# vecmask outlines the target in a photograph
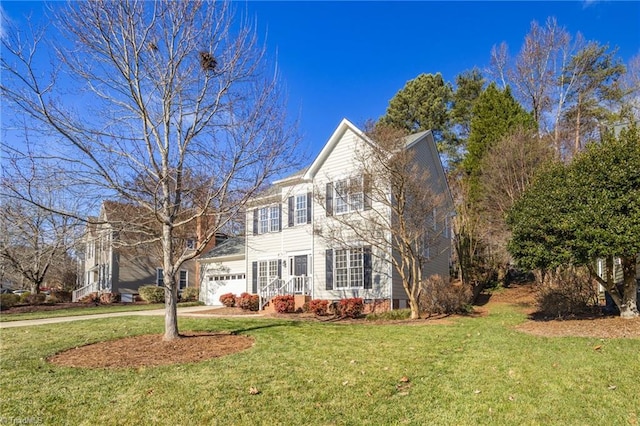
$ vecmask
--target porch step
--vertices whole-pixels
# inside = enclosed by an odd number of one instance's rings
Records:
[[[311,297],[306,295],[294,295],[294,310],[302,309],[305,303],[311,300]],[[274,297],[264,306],[263,311],[265,313],[276,313],[274,306],[272,302],[275,297]]]

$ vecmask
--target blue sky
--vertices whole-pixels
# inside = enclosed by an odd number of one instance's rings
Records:
[[[640,54],[640,2],[623,1],[555,2],[331,2],[235,2],[239,12],[257,18],[258,32],[266,43],[271,60],[277,57],[278,66],[288,91],[290,113],[300,116],[300,130],[310,155],[315,156],[344,116],[359,125],[384,114],[388,101],[409,80],[422,73],[442,73],[446,81],[453,81],[456,75],[475,66],[483,69],[488,66],[491,48],[503,41],[507,42],[513,55],[518,52],[533,19],[542,24],[551,15],[574,36],[579,31],[588,39],[619,47],[619,56],[626,62],[634,55]],[[38,15],[43,3],[11,2],[2,1],[2,8],[13,19],[33,8]]]

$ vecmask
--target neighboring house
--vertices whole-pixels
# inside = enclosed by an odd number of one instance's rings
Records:
[[[237,281],[226,289],[243,287],[244,291],[261,295],[261,305],[266,304],[276,294],[296,294],[315,299],[339,300],[344,298],[359,297],[370,303],[382,304],[388,308],[403,308],[407,306],[407,297],[399,277],[388,257],[394,255],[391,248],[377,251],[362,241],[355,239],[347,244],[338,244],[322,237],[318,231],[336,215],[347,214],[351,211],[371,209],[381,214],[391,214],[372,203],[365,192],[364,178],[358,166],[355,153],[372,143],[361,130],[345,119],[339,125],[318,156],[308,168],[276,182],[266,191],[252,199],[248,205],[246,219],[246,243],[244,249],[244,270],[241,266],[240,252],[233,260],[226,260],[221,254],[215,259],[208,257],[199,261],[205,266],[214,261],[219,269],[228,268]],[[434,192],[447,198],[445,204],[450,210],[452,203],[442,165],[431,132],[427,131],[406,137],[405,149],[414,150],[416,162],[429,171],[430,179],[424,185],[431,185]],[[438,274],[445,277],[449,275],[451,245],[447,213],[441,223],[434,224],[441,232],[424,275]],[[219,272],[203,272],[203,286]],[[219,300],[203,299],[207,304],[219,305]],[[243,286],[237,276],[247,276]]]
[[[84,238],[85,253],[81,271],[82,275],[79,279],[81,287],[73,292],[73,300],[77,301],[92,293],[136,293],[139,287],[146,285],[163,285],[162,257],[159,245],[141,244],[136,233],[130,230],[130,225],[123,225],[130,221],[131,217],[144,217],[139,209],[124,203],[105,201],[101,207],[100,215],[89,219]],[[196,268],[196,260],[186,261],[177,278],[180,290],[197,285]],[[195,231],[192,238],[182,238],[180,242],[185,250],[191,250],[195,244]]]
[[[613,280],[618,287],[623,283],[624,278],[623,276],[622,263],[620,257],[613,257],[613,272],[612,274]],[[600,300],[604,300],[606,305],[606,310],[615,310],[613,301],[607,293],[605,288],[602,284],[598,283],[598,293]],[[607,271],[606,260],[603,258],[596,258],[596,272],[601,279],[606,280],[607,278]],[[640,308],[640,254],[636,266],[637,297],[637,304],[639,310]]]

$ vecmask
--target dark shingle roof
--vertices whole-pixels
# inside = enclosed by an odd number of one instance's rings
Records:
[[[200,256],[200,259],[205,259],[238,255],[244,255],[245,251],[245,237],[232,237],[222,242],[218,245]]]

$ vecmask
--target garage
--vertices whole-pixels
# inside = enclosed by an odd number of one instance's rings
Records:
[[[246,278],[245,246],[244,238],[237,237],[226,240],[206,253],[200,256],[199,260],[201,271],[200,294],[200,299],[205,305],[214,306],[221,306],[220,296],[227,293],[231,293],[238,295],[247,291]]]
[[[213,274],[205,275],[200,292],[200,300],[207,305],[214,306],[221,306],[220,296],[227,293],[231,293],[238,295],[246,291],[246,278],[245,274],[239,274],[219,275]]]

